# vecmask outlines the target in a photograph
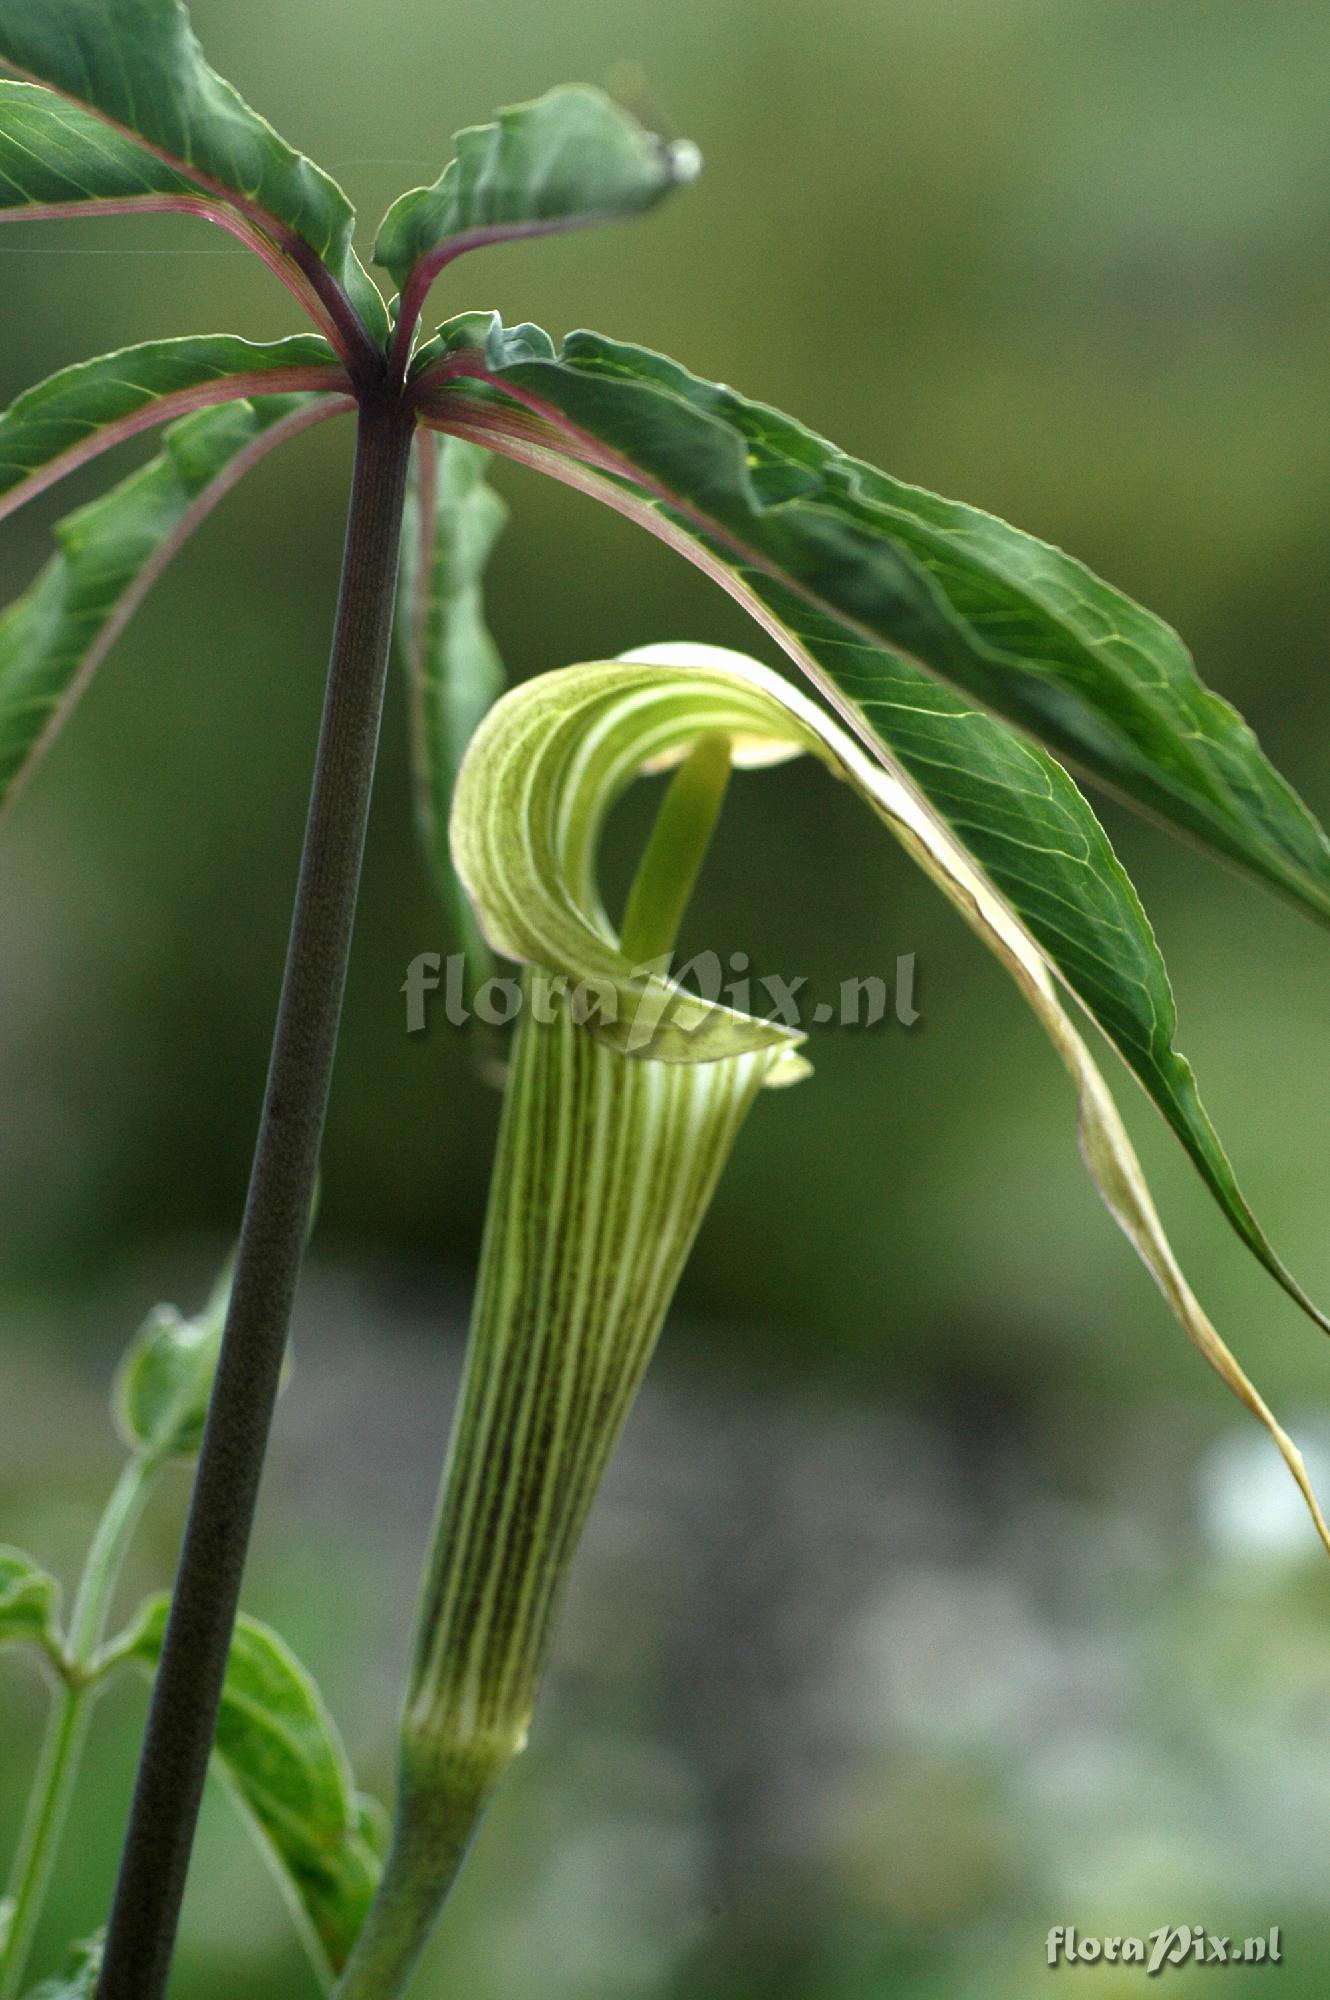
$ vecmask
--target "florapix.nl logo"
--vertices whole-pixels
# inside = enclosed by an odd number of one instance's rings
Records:
[[[633,1046],[633,1027],[639,1025],[644,1046],[658,1019],[661,978],[666,977],[704,1003],[725,1005],[745,1014],[759,1014],[792,1031],[816,1028],[872,1029],[890,1021],[909,1029],[922,1018],[917,1002],[917,954],[897,954],[890,979],[877,974],[844,979],[827,992],[806,976],[754,975],[746,952],[735,952],[724,962],[716,952],[701,952],[680,965],[662,957],[634,968],[629,984],[640,983],[640,998],[608,979],[588,978],[576,981],[555,973],[525,980],[519,973],[497,974],[481,982],[473,993],[466,954],[419,953],[408,963],[402,986],[407,1034],[423,1033],[437,1017],[459,1030],[474,1020],[491,1029],[509,1026],[529,1007],[536,1019],[552,1020],[551,1008],[567,1002],[576,1017],[615,1025],[627,1011],[629,1023],[628,1047]]]
[[[1145,1936],[1081,1936],[1073,1926],[1052,1926],[1046,1936],[1046,1962],[1050,1968],[1112,1964],[1137,1966],[1150,1978],[1181,1966],[1224,1966],[1282,1962],[1281,1930],[1275,1925],[1267,1933],[1239,1938],[1211,1931],[1201,1925],[1160,1925]]]

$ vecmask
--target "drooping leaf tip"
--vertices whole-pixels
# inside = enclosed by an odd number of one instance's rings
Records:
[[[689,185],[698,178],[702,171],[704,163],[703,156],[698,146],[689,139],[666,143],[665,150],[669,168],[671,184],[677,186]]]

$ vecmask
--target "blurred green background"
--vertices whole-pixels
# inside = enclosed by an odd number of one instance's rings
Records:
[[[1188,1348],[1080,1171],[1068,1087],[1003,976],[848,796],[800,767],[739,780],[686,940],[828,988],[917,953],[919,1025],[820,1035],[813,1082],[759,1106],[723,1184],[588,1542],[532,1748],[497,1807],[418,1992],[480,2000],[1028,2000],[1053,1923],[1105,1935],[1186,1922],[1233,1934],[1283,1926],[1282,1994],[1320,1994],[1330,1945],[1330,1579],[1271,1449]],[[781,407],[891,472],[983,505],[1072,550],[1173,621],[1314,807],[1330,810],[1325,524],[1330,486],[1330,11],[1304,0],[626,0],[511,0],[493,20],[412,0],[196,0],[194,19],[213,62],[291,138],[339,175],[371,226],[397,190],[436,174],[456,127],[573,77],[611,85],[707,156],[702,182],[644,225],[469,257],[434,294],[438,317],[470,306],[642,340]],[[0,1535],[71,1571],[116,1462],[102,1399],[119,1346],[158,1296],[194,1307],[236,1224],[264,1072],[331,621],[351,437],[343,425],[302,438],[227,502],[156,591],[3,831],[0,1168]],[[407,1038],[398,990],[409,958],[450,944],[412,844],[399,689],[390,711],[324,1168],[324,1200],[246,1596],[316,1668],[368,1781],[385,1791],[414,1581],[451,1408],[497,1108],[451,1031]],[[1173,969],[1185,1046],[1258,1211],[1311,1291],[1329,1298],[1330,942],[1270,899],[1105,805]],[[153,334],[295,331],[290,302],[258,264],[196,224],[148,221],[25,226],[2,241],[4,397],[61,364]],[[514,519],[492,569],[492,623],[515,676],[675,636],[766,649],[730,603],[663,549],[570,493],[503,468]],[[1121,1093],[1183,1262],[1231,1341],[1321,1470],[1330,1467],[1330,1356],[1237,1246],[1126,1076]],[[209,1802],[174,1992],[191,2000],[313,1995],[275,1894],[224,1801]],[[43,1962],[104,1914],[144,1702],[132,1685],[106,1700],[43,1939]],[[12,1841],[31,1761],[41,1691],[26,1661],[0,1660],[0,1842]],[[0,563],[11,595],[43,557],[49,518],[105,482],[106,464],[5,528]],[[125,1600],[169,1575],[184,1491],[150,1517]],[[1078,1993],[1118,1992],[1140,1973],[1083,1967]]]

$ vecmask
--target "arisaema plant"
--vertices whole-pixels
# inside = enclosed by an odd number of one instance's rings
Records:
[[[21,1994],[31,1934],[96,1688],[126,1662],[155,1675],[152,1707],[105,1947],[82,1947],[45,1993],[156,2000],[165,1990],[199,1799],[212,1750],[279,1870],[324,1985],[351,2000],[401,1993],[498,1778],[526,1738],[567,1568],[712,1189],[762,1090],[807,1071],[798,1033],[700,997],[671,975],[674,937],[732,768],[810,754],[906,849],[1010,974],[1072,1078],[1085,1163],[1190,1339],[1269,1431],[1330,1543],[1300,1458],[1186,1285],[1083,1029],[1104,1036],[1167,1120],[1242,1243],[1311,1318],[1326,1327],[1248,1206],[1179,1048],[1169,978],[1142,908],[1073,770],[1323,919],[1330,915],[1330,844],[1232,707],[1203,686],[1177,634],[1067,556],[985,514],[892,480],[784,416],[647,349],[581,331],[564,340],[472,310],[423,326],[432,285],[466,250],[640,215],[698,171],[692,147],[662,142],[595,89],[565,87],[462,133],[440,179],[393,204],[375,240],[383,290],[355,257],[347,199],[207,66],[177,0],[0,0],[0,219],[185,211],[227,230],[261,257],[314,327],[260,345],[225,334],[156,340],[58,372],[0,416],[0,513],[8,513],[132,434],[162,429],[159,456],[56,528],[52,560],[0,622],[0,793],[15,794],[146,592],[192,531],[258,460],[313,423],[354,417],[356,451],[336,626],[299,889],[254,1168],[234,1262],[200,1320],[158,1312],[121,1370],[116,1412],[130,1453],[66,1626],[53,1579],[19,1551],[0,1551],[0,1640],[35,1644],[55,1675],[56,1707],[0,1932],[0,2000]],[[495,953],[524,967],[465,1381],[424,1582],[404,1707],[396,1826],[387,1852],[311,1680],[275,1635],[237,1617],[242,1569],[313,1195],[393,628],[410,691],[419,825],[477,978]],[[503,513],[484,476],[494,452],[611,506],[691,561],[743,606],[791,665],[788,678],[739,656],[681,644],[553,672],[506,695],[480,601],[481,573]],[[104,1637],[117,1559],[158,1470],[198,1453],[193,1502],[173,1595]],[[607,810],[638,771],[678,765],[623,913],[610,915],[596,883]]]

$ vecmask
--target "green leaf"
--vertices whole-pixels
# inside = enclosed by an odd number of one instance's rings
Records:
[[[405,517],[396,614],[396,645],[408,681],[416,818],[426,858],[468,963],[473,990],[494,972],[493,961],[453,870],[447,831],[454,781],[466,744],[505,682],[503,663],[485,622],[481,577],[507,516],[506,507],[484,478],[490,455],[459,440],[438,438],[422,430],[417,439]]]
[[[26,2000],[93,2000],[103,1958],[103,1936],[99,1934],[94,1938],[72,1946],[64,1968],[60,1973],[43,1981],[26,1995]]]
[[[347,352],[382,343],[388,329],[384,302],[351,247],[355,215],[337,183],[288,145],[205,61],[180,0],[0,0],[0,63],[94,113],[122,138],[135,139],[193,186],[222,200],[294,289],[303,294]],[[120,171],[118,148],[109,172]]]
[[[216,335],[152,341],[68,367],[21,394],[0,416],[0,519],[77,467],[135,434],[201,407],[272,393],[312,391],[347,392],[348,380],[326,342],[314,335],[296,336],[266,344],[255,344],[234,336]]]
[[[1067,772],[1041,748],[961,698],[900,655],[868,648],[846,627],[808,608],[791,592],[768,582],[760,598],[768,631],[819,680],[832,671],[847,683],[862,656],[874,687],[872,726],[895,766],[916,785],[1028,927],[1048,960],[1123,1057],[1183,1145],[1234,1231],[1282,1287],[1321,1326],[1326,1319],[1281,1260],[1245,1196],[1199,1093],[1190,1063],[1176,1045],[1177,1009],[1163,957],[1141,902],[1093,809]],[[732,571],[734,592],[744,602],[749,585]]]
[[[68,516],[53,529],[58,551],[25,593],[0,615],[0,807],[15,795],[137,606],[192,531],[258,459],[303,428],[349,406],[339,399],[304,395],[235,402],[186,417],[166,430],[160,455],[101,498]]]
[[[475,315],[444,328],[439,350],[469,369],[483,348],[483,375],[499,384],[521,384],[540,411],[468,399],[467,377],[446,389],[448,360],[427,362],[422,380],[440,382],[428,399],[446,425],[565,478],[629,514],[697,562],[747,608],[847,716],[885,765],[913,783],[977,860],[1137,1076],[1179,1137],[1235,1231],[1273,1276],[1319,1324],[1325,1319],[1281,1262],[1245,1198],[1197,1091],[1191,1068],[1175,1046],[1176,1011],[1166,969],[1144,911],[1088,802],[1055,759],[891,645],[866,639],[862,627],[871,549],[860,525],[850,529],[833,503],[869,473],[772,412],[704,384],[656,357],[578,334],[559,360],[539,329],[523,326],[503,335],[489,316]],[[735,480],[751,504],[752,537],[769,525],[772,549],[802,546],[801,566],[741,557],[730,535],[706,530],[698,506],[668,499],[661,475],[669,464],[681,490],[690,439],[702,470],[696,491],[704,497],[717,491],[723,463],[743,448]],[[1113,614],[1123,630],[1156,622],[1046,547],[978,515],[974,517],[1009,545],[1009,568],[1062,564],[1119,607]],[[918,637],[911,598],[892,608],[893,580],[905,574],[905,553],[880,527],[878,613],[885,630],[899,614],[899,637]],[[832,591],[848,573],[833,551],[841,536],[862,558],[841,616],[826,607]],[[1055,639],[1030,609],[1024,644],[1051,654]],[[823,459],[823,497],[809,502],[803,460]],[[1305,825],[1313,856],[1322,838],[1294,800],[1291,825]],[[575,404],[579,435],[556,429]],[[1280,785],[1249,738],[1253,766]],[[675,379],[692,390],[667,398],[660,382]],[[1231,712],[1193,681],[1197,700]],[[958,576],[966,542],[959,535],[951,561]],[[802,580],[819,562],[825,565],[815,590]],[[613,438],[613,462],[592,442]],[[919,592],[935,587],[920,570]]]
[[[113,1406],[118,1429],[127,1445],[155,1459],[173,1455],[188,1456],[197,1452],[201,1443],[231,1290],[231,1267],[228,1262],[201,1314],[186,1320],[173,1305],[156,1305],[141,1327],[119,1365],[113,1391]]]
[[[22,1551],[0,1544],[0,1647],[13,1643],[30,1642],[45,1646],[56,1643],[60,1592],[58,1582]]]
[[[620,949],[595,887],[598,833],[616,796],[637,771],[685,753],[700,738],[721,731],[755,763],[765,744],[784,754],[809,752],[857,792],[1006,969],[1047,1035],[1076,1088],[1082,1156],[1108,1208],[1151,1273],[1180,1325],[1212,1368],[1267,1429],[1299,1487],[1328,1553],[1330,1534],[1299,1453],[1223,1342],[1177,1265],[1111,1093],[1060,1001],[1041,949],[931,805],[782,676],[738,654],[707,646],[655,645],[615,662],[595,662],[536,677],[502,698],[479,727],[459,777],[452,817],[457,867],[491,940],[506,953],[569,979],[600,980]],[[697,1060],[724,1009],[700,1002],[663,974],[669,994],[657,1012],[670,1038],[645,1052],[683,1063]],[[596,1038],[626,1049],[621,1015],[612,1033],[592,1022]],[[543,1134],[536,1130],[526,1144],[539,1148]]]
[[[402,320],[414,327],[426,291],[443,265],[469,249],[507,239],[548,234],[631,216],[650,209],[674,187],[695,178],[702,162],[690,142],[669,143],[647,130],[602,92],[586,85],[557,87],[535,101],[500,110],[494,121],[455,134],[456,156],[433,185],[406,193],[391,207],[380,228],[373,257],[389,271],[402,296]]]
[[[466,382],[490,399],[472,430],[499,449],[502,432],[519,442],[583,461],[660,504],[661,527],[705,563],[720,549],[762,600],[772,583],[845,627],[859,645],[849,666],[824,670],[831,692],[871,729],[895,666],[877,659],[881,647],[914,661],[1100,780],[1330,918],[1330,842],[1266,759],[1236,711],[1202,685],[1176,633],[1071,558],[983,513],[896,482],[770,409],[696,377],[660,355],[579,331],[557,352],[538,327],[502,328],[494,315],[464,315],[423,352],[422,397],[442,428],[465,427]]]
[[[256,1620],[241,1616],[234,1635],[220,1709],[214,1760],[273,1862],[319,1971],[335,1974],[346,1961],[377,1884],[383,1848],[382,1823],[374,1803],[356,1794],[343,1745],[311,1676],[276,1633]],[[159,1660],[170,1600],[161,1598],[146,1606],[129,1655],[152,1671]]]
[[[38,85],[0,78],[0,219],[44,218],[52,214],[207,207],[210,198],[177,171],[81,107]]]

